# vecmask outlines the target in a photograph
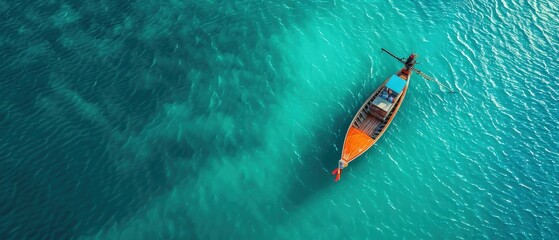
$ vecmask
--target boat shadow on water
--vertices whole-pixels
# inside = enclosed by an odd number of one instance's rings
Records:
[[[286,195],[286,202],[283,207],[289,213],[295,212],[313,199],[321,197],[328,193],[328,191],[340,186],[343,182],[334,183],[334,176],[331,175],[330,170],[336,167],[342,149],[341,148],[347,130],[345,127],[346,123],[351,121],[351,116],[342,113],[335,117],[330,127],[318,129],[314,132],[314,138],[316,145],[300,156],[305,161],[303,166],[300,167],[288,177],[292,180]],[[348,176],[352,171],[352,167],[360,165],[362,161],[354,161],[350,167],[344,170],[344,175]]]
[[[303,206],[314,198],[323,197],[328,191],[338,187],[343,184],[342,180],[336,184],[333,177],[328,169],[336,167],[338,158],[332,157],[339,155],[342,149],[329,148],[316,151],[311,151],[306,155],[308,160],[303,168],[302,166],[299,171],[295,172],[291,177],[293,180],[286,196],[288,201],[284,206],[286,211],[290,213]],[[332,137],[331,135],[321,133],[317,134],[317,138],[324,139],[320,142],[326,145],[332,142],[340,143],[343,142],[343,136]],[[351,167],[344,169],[345,180],[349,180],[348,176],[352,175],[352,168],[361,166],[366,159],[360,159],[363,161],[358,161],[352,162]],[[322,134],[323,138],[318,137]],[[362,158],[366,156],[365,154]]]
[[[353,116],[345,111],[341,111],[333,114],[331,124],[315,130],[313,133],[314,138],[310,140],[315,143],[305,152],[300,157],[305,163],[296,169],[296,170],[286,177],[292,179],[288,188],[285,201],[282,207],[289,214],[296,212],[314,199],[321,198],[328,198],[337,194],[344,194],[344,179],[337,183],[333,182],[335,177],[331,175],[331,170],[337,167],[338,161],[340,157],[347,129],[347,124],[352,121]],[[368,166],[373,168],[378,167],[381,162],[374,156],[379,154],[374,148],[382,147],[383,139],[379,139],[380,146],[373,146],[370,151],[351,163],[349,167],[342,171],[346,181],[355,179],[352,175],[353,170],[360,167],[363,167],[366,161],[372,161]],[[358,108],[361,101],[357,100],[353,106],[347,106],[352,111]],[[351,102],[351,99],[345,99],[346,102]]]

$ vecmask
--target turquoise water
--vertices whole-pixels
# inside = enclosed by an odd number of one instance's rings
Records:
[[[272,0],[254,1],[185,1],[0,1],[0,193],[0,239],[403,239],[417,238],[508,239],[559,239],[559,84],[556,77],[559,73],[559,5],[554,1],[333,1]],[[436,85],[413,75],[407,97],[390,128],[375,146],[345,169],[340,182],[334,183],[330,171],[336,167],[346,129],[359,106],[386,77],[398,70],[401,64],[379,50],[382,46],[403,57],[414,51],[419,54],[418,68],[456,90],[458,94],[447,94]]]

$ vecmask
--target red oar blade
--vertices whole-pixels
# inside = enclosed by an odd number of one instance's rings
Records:
[[[332,171],[332,175],[336,175],[338,173],[339,169],[340,168],[337,168]]]
[[[337,182],[339,181],[341,176],[341,171],[342,173],[341,169],[336,169],[338,170],[336,174],[336,177],[334,181]]]

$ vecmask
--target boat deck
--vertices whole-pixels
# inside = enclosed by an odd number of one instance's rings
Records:
[[[368,135],[373,138],[375,138],[377,134],[375,134],[379,128],[380,125],[384,125],[382,120],[379,119],[371,115],[367,114],[365,119],[360,123],[357,129]]]
[[[354,124],[355,128],[371,137],[371,138],[376,139],[379,134],[382,130],[386,124],[386,122],[372,115],[367,113],[364,118],[360,118],[356,119],[356,124]]]

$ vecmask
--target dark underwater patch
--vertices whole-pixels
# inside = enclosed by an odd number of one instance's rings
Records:
[[[11,3],[3,9],[1,51],[0,93],[3,97],[2,136],[0,154],[2,161],[0,205],[0,238],[42,238],[67,239],[94,233],[106,226],[129,218],[150,199],[167,191],[185,178],[195,178],[196,174],[186,174],[185,169],[203,167],[206,159],[214,154],[211,149],[218,146],[226,155],[235,155],[239,147],[257,148],[263,143],[248,135],[259,132],[257,126],[246,120],[266,114],[269,105],[276,101],[270,90],[278,93],[285,90],[290,80],[271,67],[281,65],[282,60],[272,44],[266,41],[283,26],[269,23],[267,15],[273,10],[285,24],[295,24],[308,14],[297,8],[283,13],[265,3],[251,3],[248,9],[227,1],[216,2],[212,5],[189,1],[180,6],[164,5],[171,3],[118,1],[49,3],[28,1],[21,4]],[[156,135],[145,129],[155,120],[164,121],[160,116],[164,106],[188,101],[192,113],[184,118],[186,126],[197,117],[223,116],[229,118],[234,129],[225,140],[217,134],[204,138],[189,136],[176,140]],[[255,94],[243,95],[233,89],[240,86]]]

